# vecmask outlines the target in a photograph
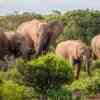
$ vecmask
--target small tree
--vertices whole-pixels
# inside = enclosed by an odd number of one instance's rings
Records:
[[[39,57],[38,59],[32,60],[26,63],[22,61],[21,61],[18,63],[17,64],[18,71],[20,72],[23,77],[23,79],[22,79],[25,84],[25,85],[33,87],[38,94],[43,96],[39,99],[47,99],[47,94],[48,90],[52,89],[59,88],[65,83],[70,84],[68,83],[72,82],[73,78],[73,73],[72,68],[68,62],[66,62],[62,59],[61,59],[55,55],[51,53],[50,53],[44,56]]]

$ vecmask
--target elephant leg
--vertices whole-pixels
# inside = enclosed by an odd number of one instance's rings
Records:
[[[79,78],[81,68],[81,64],[79,63],[77,64],[76,65],[76,79],[80,79]]]
[[[90,66],[88,66],[87,71],[88,75],[90,76],[91,75],[90,70]]]
[[[86,68],[86,71],[89,76],[91,75],[90,70],[90,66],[89,64]]]

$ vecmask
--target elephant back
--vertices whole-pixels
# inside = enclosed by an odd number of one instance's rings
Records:
[[[56,53],[60,55],[64,56],[64,58],[70,59],[71,58],[76,59],[80,59],[80,58],[82,55],[87,53],[88,54],[87,50],[88,50],[87,46],[80,40],[66,40],[68,41],[61,42],[61,43],[57,45],[56,49]]]

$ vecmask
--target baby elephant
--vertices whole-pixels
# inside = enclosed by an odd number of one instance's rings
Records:
[[[89,68],[90,63],[91,59],[90,61],[91,55],[91,49],[84,44],[81,40],[68,40],[63,42],[62,42],[57,45],[56,50],[57,51],[55,51],[57,55],[64,58],[64,59],[68,59],[69,60],[71,64],[77,65],[76,68],[76,79],[80,78],[79,77],[81,66],[82,62],[83,64],[84,65],[86,70],[88,73],[89,76],[90,74],[90,66]]]

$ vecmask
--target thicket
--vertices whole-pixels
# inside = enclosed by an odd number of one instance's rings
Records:
[[[1,98],[11,98],[6,100],[12,100],[13,96],[15,95],[14,100],[24,100],[24,93],[25,91],[25,98],[29,98],[27,97],[29,94],[30,99],[27,100],[31,100],[32,97],[34,97],[40,100],[44,100],[48,98],[48,95],[49,91],[57,89],[60,89],[62,85],[67,84],[71,84],[74,78],[74,74],[72,68],[72,66],[67,62],[55,55],[51,53],[44,55],[36,59],[26,62],[24,60],[20,59],[17,61],[15,65],[6,72],[2,72],[2,70],[0,74],[1,82]],[[26,93],[27,91],[27,88],[31,90],[29,93]],[[34,96],[30,95],[33,93]],[[2,99],[5,100],[7,99]],[[33,90],[35,91],[32,91]]]

